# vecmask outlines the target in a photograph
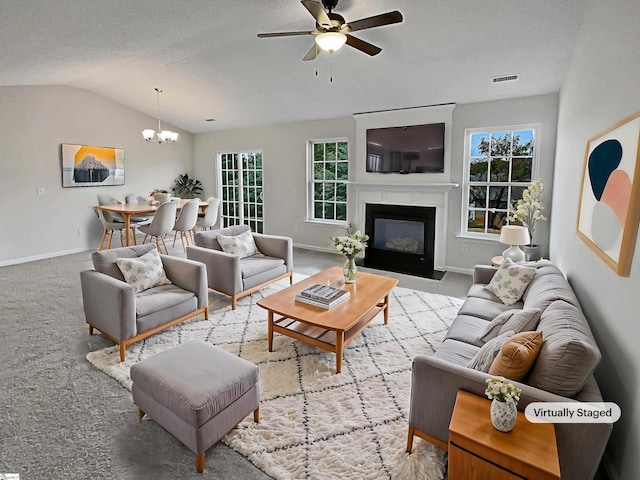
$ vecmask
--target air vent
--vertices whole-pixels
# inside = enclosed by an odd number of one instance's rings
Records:
[[[504,82],[515,81],[519,79],[519,74],[511,74],[509,75],[505,75],[493,77],[492,78],[491,80],[493,84],[498,83]]]

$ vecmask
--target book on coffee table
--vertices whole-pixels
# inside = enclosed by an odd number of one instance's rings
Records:
[[[305,303],[323,308],[328,309],[348,299],[351,294],[347,291],[325,285],[316,284],[302,291],[295,296],[295,300]]]

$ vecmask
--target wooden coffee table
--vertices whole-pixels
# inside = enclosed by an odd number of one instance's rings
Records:
[[[336,374],[341,372],[343,349],[382,311],[384,315],[384,324],[388,324],[389,295],[398,280],[378,275],[361,272],[357,273],[356,284],[344,284],[342,268],[334,267],[318,273],[281,291],[260,300],[257,304],[268,311],[268,350],[273,352],[273,334],[276,332],[336,354]],[[350,291],[350,298],[329,310],[295,301],[295,295],[306,288],[315,284],[328,285]],[[280,315],[276,320],[275,314]]]

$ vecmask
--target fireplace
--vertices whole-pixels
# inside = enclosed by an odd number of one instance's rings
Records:
[[[436,207],[394,205],[384,204],[372,204],[366,203],[365,231],[370,237],[365,251],[364,266],[379,269],[415,275],[428,278],[440,279],[445,273],[434,269],[435,222]]]

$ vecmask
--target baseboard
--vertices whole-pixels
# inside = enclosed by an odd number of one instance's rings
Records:
[[[473,268],[464,268],[448,266],[444,269],[448,272],[464,274],[471,275],[473,274]]]
[[[48,253],[34,256],[15,259],[0,262],[0,267],[13,265],[51,258],[68,255],[79,253],[86,252],[93,250],[92,248],[77,248],[79,249],[66,250],[68,251],[52,252]]]

